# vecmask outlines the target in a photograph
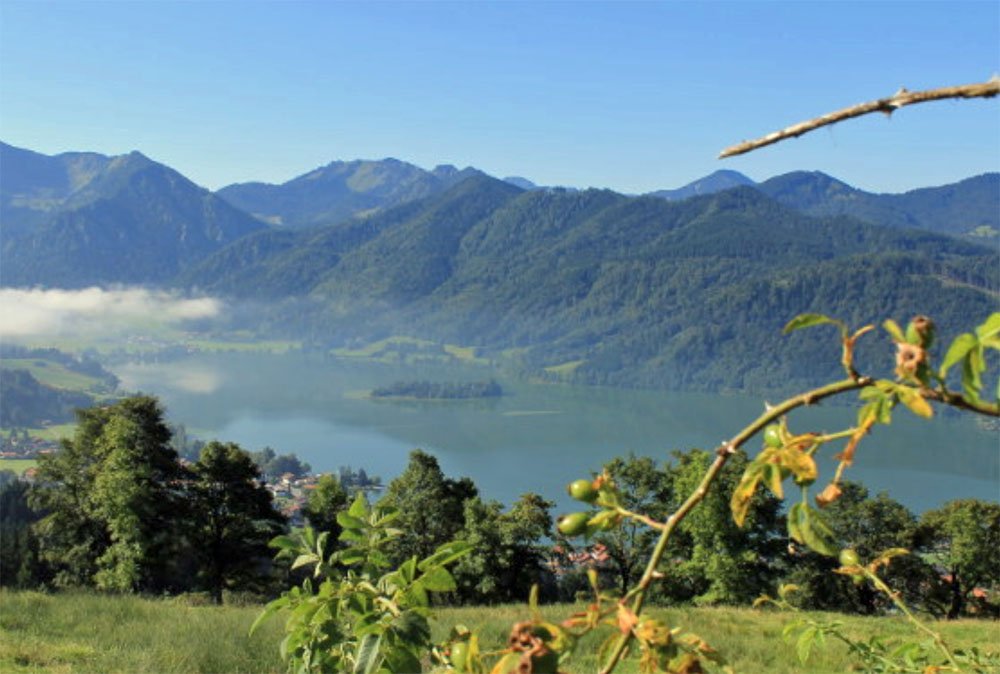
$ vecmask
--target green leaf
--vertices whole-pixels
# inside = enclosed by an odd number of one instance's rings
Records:
[[[902,385],[897,387],[896,391],[899,398],[902,403],[915,414],[924,418],[931,418],[933,415],[933,410],[930,405],[917,389]]]
[[[783,334],[787,334],[796,330],[823,324],[833,324],[839,326],[846,337],[846,326],[840,321],[821,314],[809,313],[804,313],[795,317],[788,322],[783,329]]]
[[[975,335],[968,333],[963,333],[954,339],[948,349],[939,369],[939,374],[943,379],[951,367],[958,362],[964,359],[967,353],[978,344],[978,340]]]
[[[314,554],[308,553],[306,554],[300,554],[294,561],[291,566],[293,570],[309,564],[316,564],[322,560]]]
[[[407,585],[413,582],[415,578],[417,569],[417,559],[415,556],[410,558],[398,567],[397,572],[402,580],[402,585]]]
[[[771,492],[779,499],[784,498],[782,485],[781,468],[774,464],[768,463],[763,466],[764,477],[767,485]]]
[[[808,513],[804,514],[804,504],[800,502],[792,505],[787,518],[787,525],[789,536],[794,540],[805,545],[801,524],[803,517],[808,517]]]
[[[838,554],[838,548],[833,539],[833,533],[819,511],[812,509],[806,502],[798,502],[790,508],[788,518],[788,527],[789,535],[796,541],[805,545],[816,552],[828,556],[834,556]]]
[[[967,353],[965,358],[962,362],[962,378],[963,390],[966,396],[973,402],[979,402],[979,396],[982,386],[981,374],[985,369],[985,360],[983,356],[981,347],[977,346]]]
[[[338,512],[336,515],[337,522],[345,529],[361,530],[365,528],[366,524],[362,519],[351,515],[345,512]]]
[[[386,654],[386,662],[389,672],[418,672],[422,671],[422,666],[419,658],[408,650],[404,648],[396,647]]]
[[[285,550],[293,550],[298,548],[299,546],[298,542],[292,537],[288,535],[279,535],[272,539],[268,544],[269,547]]]
[[[287,605],[287,600],[283,597],[268,603],[254,621],[248,631],[248,637],[252,637],[257,628],[267,619],[273,615],[279,610]]]
[[[358,647],[353,674],[371,674],[377,670],[381,660],[379,652],[383,635],[367,634],[362,640]]]
[[[763,477],[763,463],[760,456],[746,467],[740,482],[732,494],[730,506],[734,521],[738,527],[742,527],[749,510],[750,503],[759,483]]]
[[[408,600],[412,606],[429,606],[430,601],[425,588],[418,582],[407,587],[404,593]]]
[[[796,651],[799,659],[802,664],[806,663],[809,657],[816,631],[816,627],[809,627],[800,634],[797,640],[796,647]]]
[[[420,578],[418,582],[427,590],[433,592],[446,592],[453,591],[458,588],[452,575],[444,567],[434,567],[426,572]]]
[[[362,543],[365,540],[363,535],[356,530],[344,529],[339,536],[339,540],[346,542]]]
[[[359,491],[354,501],[348,510],[348,514],[355,518],[366,519],[368,515],[368,505],[363,492]]]
[[[888,319],[882,323],[883,328],[892,336],[893,340],[900,343],[904,343],[907,341],[901,328],[893,319]]]
[[[474,548],[473,545],[465,541],[454,541],[440,545],[433,554],[418,563],[418,567],[421,571],[433,566],[445,566],[471,553]]]
[[[834,534],[821,513],[804,503],[804,509],[807,514],[806,525],[802,531],[806,545],[816,552],[828,556],[836,556],[839,552],[839,547],[834,539]]]
[[[366,553],[362,550],[355,548],[347,548],[335,554],[336,561],[347,566],[363,562],[366,558]]]
[[[976,334],[981,342],[982,341],[990,337],[1000,334],[1000,312],[995,312],[988,317],[981,325],[976,328]]]
[[[517,652],[512,652],[505,655],[495,664],[490,674],[510,674],[517,671],[520,662],[521,654]],[[605,641],[613,643],[617,636],[616,634],[613,634]],[[602,651],[605,649],[602,644]]]

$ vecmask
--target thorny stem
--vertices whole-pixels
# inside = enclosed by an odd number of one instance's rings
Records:
[[[995,76],[986,82],[913,92],[902,89],[892,96],[842,109],[813,119],[790,126],[752,141],[745,141],[724,150],[719,154],[719,159],[746,153],[790,138],[799,136],[819,128],[864,115],[876,112],[890,114],[897,109],[908,105],[952,98],[991,98],[1000,94],[1000,77]]]
[[[910,609],[899,597],[898,593],[893,591],[883,580],[874,573],[866,569],[865,574],[876,586],[883,593],[904,613],[909,621],[918,629],[929,635],[934,641],[939,650],[944,654],[949,663],[956,671],[960,671],[960,667],[954,659],[953,655],[948,647],[938,633],[928,627],[913,615]]]
[[[788,399],[776,406],[771,407],[729,441],[725,442],[716,449],[716,456],[697,487],[684,502],[661,526],[661,533],[641,578],[636,587],[631,609],[636,616],[640,613],[644,603],[646,591],[656,576],[659,564],[665,552],[671,535],[678,525],[705,496],[729,458],[747,441],[767,425],[793,409],[815,403],[825,398],[872,385],[874,381],[868,376],[842,380],[804,393]],[[629,631],[620,637],[600,674],[610,674],[616,667],[633,637],[633,632]]]
[[[823,444],[835,440],[847,437],[851,437],[856,433],[857,429],[855,428],[851,428],[840,432],[818,436],[813,439],[817,444]]]
[[[959,408],[975,412],[989,416],[1000,417],[1000,402],[992,403],[970,400],[962,395],[950,392],[943,388],[939,389],[922,389],[921,392],[924,398]]]
[[[615,511],[624,516],[636,520],[654,529],[662,531],[666,526],[665,524],[657,521],[647,516],[633,512],[619,506]]]

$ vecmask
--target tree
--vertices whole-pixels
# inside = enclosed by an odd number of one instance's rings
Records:
[[[748,603],[771,586],[776,575],[774,561],[779,560],[785,547],[780,500],[761,491],[754,496],[743,526],[739,527],[733,520],[729,496],[735,488],[748,462],[744,454],[734,454],[720,474],[718,486],[705,495],[699,507],[690,512],[678,529],[677,545],[667,552],[674,561],[668,570],[672,582],[665,584],[664,593],[675,599],[690,599],[700,604],[725,604]],[[674,496],[670,510],[676,510],[684,498],[694,491],[713,460],[712,454],[702,450],[692,450],[685,453],[674,452],[676,463],[669,468]]]
[[[950,594],[950,603],[947,613],[949,620],[960,617],[970,594],[978,587],[992,587],[1000,582],[1000,504],[971,499],[950,501],[939,509],[926,512],[921,519],[917,537],[920,546],[929,553],[930,558],[942,569]]]
[[[404,533],[393,541],[390,549],[393,560],[398,563],[413,556],[421,558],[429,556],[440,546],[456,538],[463,527],[465,502],[477,496],[478,490],[469,478],[454,480],[445,477],[434,457],[418,449],[410,453],[410,461],[402,474],[390,483],[380,504],[397,509],[400,515],[396,525]]]
[[[331,540],[336,540],[339,536],[341,529],[336,517],[337,513],[345,509],[348,504],[348,494],[341,484],[340,480],[333,474],[324,474],[320,478],[307,500],[305,508],[305,515],[310,525],[318,532],[329,532]]]
[[[28,483],[15,479],[0,486],[0,585],[22,588],[36,587],[44,581],[44,571],[39,558],[38,541],[30,526],[41,517],[28,503]]]
[[[911,548],[917,522],[913,514],[883,492],[872,498],[866,488],[858,483],[846,481],[840,484],[842,494],[823,511],[827,521],[842,547],[855,550],[861,560],[873,560],[882,552],[892,548]],[[840,565],[838,560],[803,549],[798,550],[786,581],[799,587],[799,591],[791,596],[799,606],[810,609],[875,614],[892,605],[868,583],[856,585],[848,576],[833,573]],[[901,593],[908,603],[924,602],[932,570],[916,555],[896,557],[882,573],[889,585]]]
[[[270,557],[267,544],[284,526],[284,518],[274,509],[270,493],[259,483],[260,473],[251,456],[235,444],[212,441],[203,448],[198,462],[192,466],[193,478],[190,489],[193,518],[191,535],[196,554],[201,562],[200,577],[216,603],[222,604],[223,590],[228,587],[251,587],[260,574],[262,563]]]
[[[61,452],[40,459],[38,477],[40,488],[35,490],[34,505],[48,514],[37,525],[43,558],[53,566],[57,585],[90,585],[112,591],[160,590],[170,583],[169,565],[179,540],[176,529],[182,513],[182,474],[158,400],[147,396],[135,396],[111,405],[77,411],[78,427],[72,440],[64,440]]]
[[[603,472],[610,477],[623,493],[623,506],[634,512],[641,512],[654,519],[664,519],[672,496],[671,475],[665,468],[658,467],[655,461],[648,457],[637,457],[630,454],[627,458],[617,457],[604,465]],[[644,560],[651,550],[656,538],[656,532],[633,520],[626,520],[618,527],[609,532],[602,533],[595,536],[595,541],[605,546],[614,570],[616,583],[623,595],[638,578]]]
[[[484,502],[477,497],[466,501],[464,511],[464,528],[458,536],[472,547],[471,552],[453,570],[462,600],[475,604],[524,601],[528,597],[532,585],[541,583],[546,575],[545,550],[539,541],[551,534],[552,519],[549,513],[554,504],[533,493],[526,493],[508,511],[503,513],[503,505],[496,501]]]

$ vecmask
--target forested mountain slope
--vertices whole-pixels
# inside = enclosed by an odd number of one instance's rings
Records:
[[[874,224],[925,229],[947,234],[980,236],[996,244],[1000,233],[1000,173],[987,173],[952,184],[918,189],[899,194],[874,194],[860,190],[820,172],[795,172],[771,178],[757,186],[761,191],[784,204],[811,215],[850,215]]]
[[[439,195],[373,216],[302,233],[262,233],[238,242],[205,261],[184,279],[191,286],[245,297],[306,295],[317,309],[278,322],[327,343],[402,334],[471,345],[537,373],[561,364],[558,375],[588,382],[710,389],[743,388],[781,379],[813,379],[817,362],[830,362],[829,341],[810,335],[789,339],[789,350],[774,350],[782,324],[799,311],[819,310],[858,322],[919,312],[934,314],[943,325],[962,325],[967,315],[986,315],[996,304],[999,273],[991,248],[928,232],[880,227],[849,218],[812,218],[785,207],[750,187],[672,203],[653,197],[632,198],[604,190],[524,192],[502,181],[479,175]]]
[[[136,152],[116,157],[87,154],[71,154],[48,157],[6,146],[0,147],[3,178],[2,248],[0,266],[4,286],[81,287],[94,284],[123,283],[162,283],[173,279],[181,269],[203,258],[227,244],[266,226],[170,169]]]

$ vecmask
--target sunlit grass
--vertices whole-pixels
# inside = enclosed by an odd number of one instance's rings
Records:
[[[0,459],[0,471],[11,471],[20,476],[27,470],[37,466],[37,460],[31,459]]]
[[[445,352],[457,360],[468,363],[475,364],[484,364],[489,363],[487,359],[480,358],[476,355],[477,351],[476,347],[466,347],[450,344],[445,344],[443,348]]]
[[[436,346],[435,342],[403,336],[392,336],[370,343],[362,347],[352,349],[344,347],[332,350],[333,355],[345,358],[372,358],[381,353],[394,350],[399,346],[413,346],[424,349]]]
[[[277,650],[282,623],[277,620],[263,626],[251,639],[247,632],[260,607],[193,607],[165,600],[73,594],[4,593],[0,594],[0,672],[90,672],[167,674],[197,672],[201,673],[284,672]]]
[[[182,600],[159,599],[67,593],[54,595],[0,591],[0,672],[124,672],[167,674],[187,672],[284,672],[277,652],[284,622],[280,616],[267,620],[251,638],[246,632],[259,612],[259,606],[192,606]],[[793,646],[781,640],[782,629],[795,615],[730,608],[690,608],[653,609],[650,614],[702,637],[726,657],[737,672],[785,674],[836,674],[857,669],[843,645],[834,642],[813,655],[805,665],[799,663]],[[432,623],[434,640],[444,641],[453,625],[463,624],[478,633],[484,651],[504,649],[512,623],[531,617],[524,604],[482,607],[437,609]],[[952,646],[1000,650],[1000,623],[965,620],[935,624]],[[876,633],[896,637],[913,637],[912,628],[901,618],[869,618],[813,613],[809,617],[841,620],[848,634],[863,640]],[[576,656],[562,669],[568,672],[597,671],[596,654],[601,642],[614,630],[609,627],[583,638]],[[544,618],[560,622],[583,605],[543,606]],[[631,663],[616,671],[637,672]]]
[[[582,365],[587,361],[584,360],[575,360],[544,368],[546,372],[562,377],[567,377],[571,375]]]
[[[67,390],[86,392],[100,386],[102,382],[97,378],[69,370],[61,364],[50,360],[30,358],[26,359],[3,359],[3,369],[20,370],[26,370],[41,383],[51,387]]]
[[[57,441],[63,438],[67,438],[72,437],[76,428],[76,423],[65,423],[52,425],[42,428],[31,428],[27,429],[30,436],[51,441]]]
[[[190,347],[198,351],[207,352],[224,352],[228,351],[249,352],[256,352],[282,354],[301,348],[301,342],[282,340],[265,340],[259,341],[251,340],[195,339],[180,340],[181,345]]]

